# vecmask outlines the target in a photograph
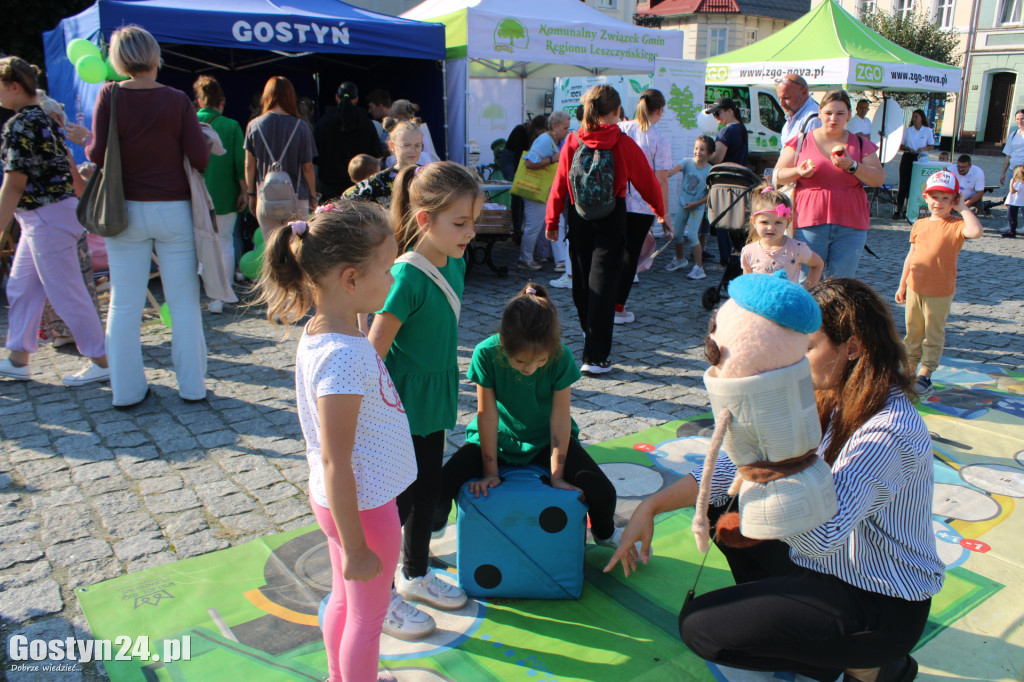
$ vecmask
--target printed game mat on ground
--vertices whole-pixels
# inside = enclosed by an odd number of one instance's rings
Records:
[[[692,509],[658,517],[653,561],[629,578],[600,572],[612,550],[587,545],[583,595],[578,601],[474,600],[457,613],[432,612],[439,630],[425,640],[409,643],[383,636],[381,661],[401,682],[572,681],[652,682],[698,680],[794,680],[792,675],[751,673],[710,666],[691,653],[678,639],[676,617],[701,561],[689,529]],[[932,434],[935,462],[934,526],[940,555],[948,566],[945,588],[933,601],[931,619],[915,654],[921,665],[920,680],[1020,680],[1024,656],[1024,516],[1014,505],[1024,494],[1024,374],[994,374],[991,367],[947,360],[935,375],[936,393],[919,407]],[[148,636],[149,651],[136,651],[133,660],[107,662],[111,681],[168,680],[321,681],[326,674],[326,658],[318,625],[318,609],[331,584],[325,537],[315,525],[78,589],[78,596],[96,639]],[[626,521],[639,500],[676,480],[704,458],[713,421],[707,415],[661,426],[587,448],[617,486],[619,523]],[[455,581],[455,525],[432,543],[435,569],[444,579]],[[701,593],[732,583],[723,557],[713,549],[697,590]]]

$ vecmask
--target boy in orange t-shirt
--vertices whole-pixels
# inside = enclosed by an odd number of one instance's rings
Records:
[[[905,304],[906,336],[904,340],[911,368],[918,372],[914,387],[921,397],[926,397],[933,392],[930,376],[937,367],[944,347],[946,322],[955,290],[958,255],[966,239],[982,237],[982,226],[974,213],[967,209],[956,177],[948,171],[939,171],[928,178],[923,196],[931,213],[931,217],[915,221],[910,236],[911,247],[905,261],[899,287],[895,297],[896,302]],[[962,217],[957,218],[950,215],[955,208]]]

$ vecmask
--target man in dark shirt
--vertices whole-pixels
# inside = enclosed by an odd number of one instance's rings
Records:
[[[337,106],[329,107],[315,127],[314,136],[318,154],[320,193],[325,199],[337,197],[354,184],[348,174],[348,164],[353,157],[364,154],[379,158],[384,155],[377,132],[366,113],[356,105],[359,99],[358,90],[353,83],[347,82],[339,86],[336,96]]]

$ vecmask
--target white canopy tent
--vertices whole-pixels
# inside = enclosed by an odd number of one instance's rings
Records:
[[[576,0],[427,0],[403,14],[403,18],[444,23],[446,32],[448,150],[450,159],[466,162],[467,122],[469,116],[484,116],[481,102],[470,103],[470,79],[493,78],[517,79],[518,102],[503,102],[513,124],[524,121],[523,91],[526,77],[549,77],[612,74],[649,74],[655,71],[659,62],[681,60],[683,43],[682,32],[645,29],[620,21]],[[507,100],[511,90],[506,87],[501,89]],[[496,115],[497,109],[491,109],[491,117]]]

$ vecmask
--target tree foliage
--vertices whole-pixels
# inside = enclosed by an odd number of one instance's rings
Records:
[[[959,66],[963,56],[960,50],[958,35],[951,29],[942,29],[935,18],[929,15],[929,10],[917,5],[914,11],[908,15],[879,9],[862,14],[861,21],[868,27],[892,42],[916,54],[935,61],[953,66]],[[901,105],[916,105],[924,100],[924,93],[893,93]]]

